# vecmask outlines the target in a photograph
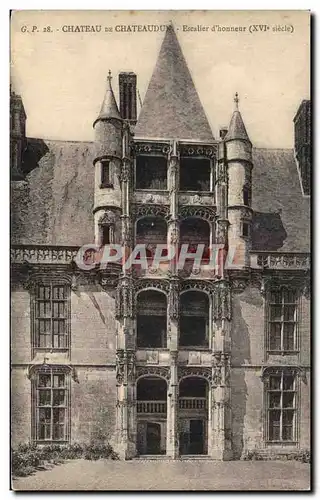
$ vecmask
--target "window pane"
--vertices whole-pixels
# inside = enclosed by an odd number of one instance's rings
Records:
[[[55,318],[64,317],[64,302],[54,302],[53,305],[53,317]]]
[[[283,326],[284,330],[283,339],[283,349],[288,351],[289,350],[293,350],[294,348],[294,336],[295,324],[293,323],[285,323]]]
[[[293,392],[284,392],[283,395],[283,408],[293,408],[294,406],[294,397],[295,393]]]
[[[39,419],[40,423],[50,423],[51,421],[51,409],[49,408],[40,408],[39,411]]]
[[[40,319],[42,320],[38,320],[38,328],[39,334],[43,334],[50,333],[51,331],[51,320],[44,320]]]
[[[64,287],[65,286],[54,286],[53,289],[53,300],[59,299],[60,300],[64,299],[65,298]]]
[[[41,284],[38,288],[38,298],[41,300],[50,300],[50,287],[48,286],[41,286]]]
[[[270,392],[269,395],[269,407],[272,408],[280,408],[281,397],[281,393],[279,392]]]
[[[39,374],[39,387],[50,387],[51,385],[51,375],[49,374]]]
[[[273,411],[269,411],[269,439],[272,440],[280,440],[280,411],[276,410],[271,410]]]
[[[50,440],[51,438],[50,434],[51,426],[46,424],[39,424],[38,431],[38,439],[41,440]]]
[[[271,291],[270,302],[272,303],[281,304],[282,300],[282,295],[280,291],[273,291],[272,293]]]
[[[283,378],[283,389],[286,390],[294,390],[294,376],[286,375]]]
[[[59,424],[54,424],[53,427],[53,440],[65,440],[64,431],[64,423],[63,425]]]
[[[37,316],[43,318],[50,318],[51,316],[51,306],[50,302],[38,301],[37,306]]]
[[[65,420],[65,409],[53,409],[53,423],[55,424],[60,423],[58,424],[63,424]]]
[[[270,308],[270,321],[281,321],[282,315],[282,306],[276,305],[271,305]]]
[[[64,387],[65,383],[65,375],[61,374],[58,374],[53,376],[53,387]]]
[[[296,292],[292,290],[286,289],[284,289],[284,302],[287,303],[295,303],[296,301]]]
[[[284,320],[287,321],[295,321],[295,313],[296,307],[294,306],[290,306],[286,305],[285,307],[284,305]]]
[[[51,334],[44,334],[39,336],[39,347],[52,347],[51,343],[52,339]]]
[[[279,323],[270,323],[270,350],[281,350],[281,324]]]
[[[289,410],[285,410],[287,411],[283,411],[283,427],[282,436],[283,440],[292,440],[293,438],[293,430],[294,412]]]
[[[65,403],[65,391],[63,390],[53,390],[53,406],[63,406]]]
[[[283,426],[282,437],[283,440],[287,440],[292,441],[293,439],[293,426]]]
[[[280,389],[281,385],[281,376],[279,375],[273,375],[271,376],[270,377],[270,389]]]
[[[39,390],[39,405],[42,406],[50,406],[51,404],[51,391],[50,389],[48,390]]]

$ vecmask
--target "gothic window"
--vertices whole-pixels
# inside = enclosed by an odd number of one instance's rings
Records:
[[[266,437],[268,442],[291,442],[296,441],[297,437],[296,427],[297,429],[297,377],[292,373],[282,372],[270,373],[265,381],[266,403],[267,408]]]
[[[38,283],[35,288],[34,303],[34,321],[33,344],[33,348],[56,349],[68,349],[69,345],[69,338],[70,290],[70,286],[64,283],[46,283]]]
[[[201,158],[181,158],[180,163],[180,191],[210,191],[210,183],[211,163],[209,159]]]
[[[202,292],[192,290],[182,294],[180,299],[181,303],[180,330],[180,341],[179,343],[181,347],[195,348],[202,347],[209,347],[209,303],[208,296]]]
[[[164,218],[160,217],[147,216],[142,218],[137,221],[136,228],[136,244],[145,244],[147,257],[149,256],[153,258],[156,248],[157,244],[167,245],[167,223]],[[163,248],[162,254],[163,256],[167,255],[167,250]]]
[[[102,159],[100,162],[101,168],[101,178],[100,187],[103,188],[109,187],[113,187],[111,180],[110,167],[110,160],[106,159]]]
[[[140,155],[136,157],[136,189],[163,190],[167,190],[167,158],[159,156],[154,156]]]
[[[298,312],[297,301],[297,295],[295,291],[284,287],[282,287],[277,290],[273,290],[269,293],[268,308],[268,350],[271,352],[288,352],[297,350],[297,316]]]
[[[204,248],[202,256],[203,261],[210,260],[210,225],[207,221],[202,219],[198,217],[189,217],[181,221],[180,228],[180,244],[188,244],[188,253],[197,253],[198,244],[204,244]]]
[[[36,442],[66,442],[69,438],[69,412],[70,408],[69,395],[69,374],[58,367],[51,367],[46,365],[46,367],[39,370],[36,374],[33,384],[33,418],[32,422],[33,426],[33,437]]]
[[[101,228],[101,245],[107,245],[111,243],[110,238],[110,226],[108,225],[102,225]]]
[[[167,300],[164,293],[153,290],[146,290],[139,293],[137,297],[137,348],[163,348],[167,347]]]

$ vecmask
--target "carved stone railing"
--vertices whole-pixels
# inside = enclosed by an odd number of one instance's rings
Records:
[[[57,246],[35,245],[12,245],[10,251],[11,264],[29,263],[34,264],[67,264],[71,263],[77,254],[80,247],[70,246]]]
[[[183,398],[179,398],[179,408],[182,409],[192,410],[197,409],[197,410],[202,409],[206,409],[206,398],[185,397]]]
[[[278,252],[258,252],[256,253],[251,253],[251,267],[256,269],[260,269],[293,270],[306,270],[310,268],[310,253],[299,253],[293,252],[289,253],[285,252],[282,253]]]
[[[166,401],[138,401],[137,404],[137,413],[141,413],[148,414],[152,413],[153,414],[157,413],[158,414],[165,414],[167,410],[167,405]]]

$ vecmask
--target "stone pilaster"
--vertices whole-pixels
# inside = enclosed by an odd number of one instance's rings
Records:
[[[231,305],[231,292],[229,283],[225,280],[220,280],[215,284],[213,294],[213,329],[214,335],[212,357],[212,383],[209,400],[209,426],[211,429],[209,436],[209,447],[208,454],[213,458],[224,460],[232,459],[230,435],[230,403],[230,354],[231,344],[230,339]]]
[[[168,168],[168,184],[169,190],[170,212],[170,218],[168,224],[167,244],[169,249],[173,249],[174,251],[175,258],[171,259],[170,266],[170,272],[172,276],[177,274],[176,264],[179,247],[179,232],[178,209],[179,174],[179,160],[176,141],[173,141],[170,150]]]
[[[178,351],[170,351],[170,382],[168,386],[167,409],[167,456],[173,459],[177,458],[179,453],[178,424],[178,367],[177,363],[178,359]]]

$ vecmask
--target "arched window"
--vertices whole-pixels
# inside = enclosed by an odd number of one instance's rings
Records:
[[[154,254],[157,244],[167,244],[167,225],[166,221],[162,217],[154,216],[148,216],[142,218],[137,221],[136,230],[136,244],[146,244],[146,252],[147,258],[153,258]],[[165,255],[165,251],[163,251],[161,255]]]
[[[210,226],[208,222],[198,217],[189,217],[181,221],[180,228],[180,244],[188,244],[188,252],[192,253],[196,253],[199,244],[204,244],[204,249],[202,257],[203,260],[210,260]]]
[[[209,302],[208,297],[205,293],[197,291],[189,291],[182,294],[180,301],[181,305],[180,328],[180,347],[209,347]]]
[[[161,292],[150,290],[139,292],[137,299],[137,348],[165,348],[167,345],[167,300],[165,295]]]

